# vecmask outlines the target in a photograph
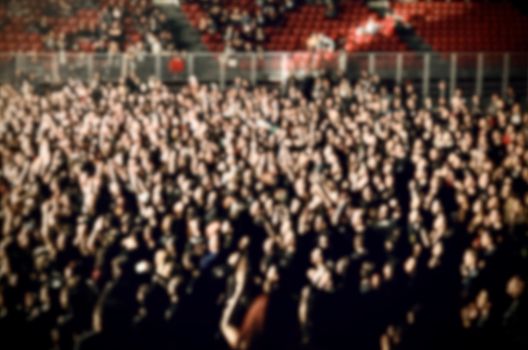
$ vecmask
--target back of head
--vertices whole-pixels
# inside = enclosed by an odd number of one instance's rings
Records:
[[[97,331],[101,331],[111,333],[122,333],[128,330],[131,324],[133,314],[133,310],[130,309],[129,305],[118,299],[109,297],[104,294],[99,300],[95,307],[94,314],[94,329]]]
[[[299,329],[297,315],[297,306],[294,300],[288,295],[280,291],[275,291],[269,294],[263,294],[256,298],[250,306],[245,316],[240,333],[239,349],[257,350],[272,349],[276,350],[281,349],[296,349],[299,342]]]

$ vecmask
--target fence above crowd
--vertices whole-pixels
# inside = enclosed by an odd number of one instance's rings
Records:
[[[96,76],[105,81],[116,82],[130,75],[144,81],[154,77],[168,83],[183,83],[191,76],[196,76],[201,82],[216,83],[223,87],[231,83],[238,77],[246,79],[253,83],[285,83],[290,76],[302,77],[315,71],[327,71],[343,74],[352,79],[364,71],[377,74],[386,83],[400,83],[411,81],[427,96],[434,95],[436,85],[442,80],[446,82],[451,93],[457,88],[461,88],[465,95],[500,93],[505,94],[510,86],[514,88],[519,98],[528,100],[528,53],[436,53],[432,52],[418,53],[352,53],[336,52],[328,53],[294,52],[238,53],[233,54],[197,53],[177,54],[173,53],[153,54],[120,54],[74,53],[56,52],[58,53],[0,53],[0,81],[4,83],[16,83],[28,78],[37,83],[59,84],[72,79],[89,80]]]

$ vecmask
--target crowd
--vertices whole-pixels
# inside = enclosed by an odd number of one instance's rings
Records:
[[[0,86],[0,337],[3,349],[377,349],[527,349],[528,304],[526,287],[528,250],[528,116],[511,93],[506,100],[494,94],[487,106],[476,97],[467,102],[459,91],[449,98],[440,84],[439,98],[424,98],[409,84],[388,89],[377,77],[362,73],[353,84],[347,77],[319,76],[301,83],[291,80],[283,91],[275,87],[251,86],[243,79],[221,91],[216,85],[202,85],[195,79],[174,90],[152,79],[148,83],[108,85],[94,80],[87,84],[73,81],[60,87],[37,91],[27,82],[19,88]]]
[[[136,1],[133,6],[126,6],[127,2],[120,0],[115,0],[101,8],[96,21],[81,21],[75,30],[65,34],[57,33],[52,31],[47,34],[45,43],[46,50],[58,50],[62,49],[70,51],[83,50],[83,43],[86,43],[90,51],[115,53],[127,50],[131,51],[159,53],[163,51],[175,49],[173,24],[163,11],[153,5],[151,1],[145,0]]]
[[[43,50],[47,51],[90,52],[103,52],[114,53],[126,51],[148,52],[175,51],[174,25],[164,12],[154,5],[151,0],[111,0],[104,3],[98,0],[84,0],[72,2],[61,0],[45,0],[45,6],[35,7],[33,0],[26,0],[25,2],[11,1],[8,6],[10,13],[7,19],[8,23],[16,18],[22,18],[28,32],[32,32],[42,36]],[[85,10],[94,11],[96,16],[85,17],[79,14]]]
[[[288,12],[294,10],[305,1],[300,0],[255,0],[254,12],[247,9],[243,10],[238,6],[225,6],[226,2],[222,0],[199,0],[201,7],[205,10],[205,14],[200,20],[198,24],[198,29],[202,34],[214,36],[219,35],[223,41],[226,50],[254,52],[259,52],[263,51],[267,40],[266,33],[266,28],[282,25]],[[321,2],[325,5],[325,12],[328,17],[335,17],[337,13],[335,0],[326,0]],[[320,1],[306,1],[312,3],[320,3]]]
[[[269,25],[279,25],[286,10],[291,9],[295,6],[295,0],[282,1],[272,0],[261,1],[256,7],[256,11],[252,13],[248,10],[242,10],[239,6],[225,7],[222,0],[203,0],[200,4],[205,11],[205,15],[201,18],[198,24],[198,28],[202,34],[217,36],[219,35],[224,43],[227,50],[255,52],[254,51],[263,51],[266,38],[265,26]]]

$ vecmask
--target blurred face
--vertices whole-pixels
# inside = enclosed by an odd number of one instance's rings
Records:
[[[483,248],[488,249],[492,248],[493,246],[493,241],[491,236],[489,232],[485,231],[481,236],[481,244]]]
[[[465,251],[463,261],[465,266],[472,268],[476,267],[477,260],[476,253],[472,250],[467,250]]]
[[[24,296],[24,305],[26,309],[28,309],[32,308],[35,303],[35,296],[33,293],[27,292]]]
[[[410,257],[405,261],[404,266],[404,271],[408,274],[413,274],[416,268],[416,260],[414,257]]]
[[[384,280],[388,281],[392,279],[394,274],[394,268],[392,264],[385,264],[383,268],[383,276]]]
[[[270,288],[277,284],[279,281],[279,275],[278,271],[277,266],[273,265],[271,266],[270,266],[266,273],[266,281],[269,287],[267,288]]]
[[[314,249],[311,254],[311,261],[313,265],[319,265],[323,263],[323,255],[321,249],[317,249]]]
[[[217,234],[213,235],[208,239],[208,250],[212,253],[218,253],[220,250],[220,242],[219,235]]]
[[[317,216],[315,222],[315,228],[317,232],[323,232],[326,228],[326,224],[324,220],[321,216]]]
[[[513,276],[508,282],[507,284],[506,293],[511,297],[515,299],[519,298],[523,293],[525,288],[525,282],[518,276]]]
[[[476,306],[480,309],[482,309],[488,304],[489,296],[488,292],[485,290],[481,290],[477,296],[476,302]]]

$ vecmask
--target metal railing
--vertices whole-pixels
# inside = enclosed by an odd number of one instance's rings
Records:
[[[37,83],[57,84],[73,79],[87,80],[97,76],[103,81],[116,82],[132,73],[143,81],[153,76],[167,83],[183,83],[191,76],[195,76],[202,82],[214,82],[223,87],[240,77],[254,83],[283,83],[292,75],[299,76],[315,70],[329,70],[354,79],[364,70],[377,74],[384,82],[396,84],[411,80],[425,96],[434,94],[436,84],[441,80],[445,80],[451,93],[457,88],[461,88],[466,96],[499,93],[505,94],[510,85],[516,90],[518,96],[528,99],[528,53],[350,53],[268,52],[263,54],[239,53],[227,56],[219,53],[189,53],[182,56],[173,53],[131,55],[127,54],[71,53],[59,52],[55,53],[8,53],[0,54],[0,83],[16,83],[28,78]]]

